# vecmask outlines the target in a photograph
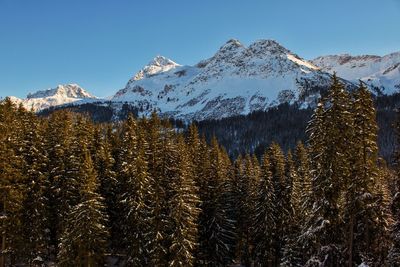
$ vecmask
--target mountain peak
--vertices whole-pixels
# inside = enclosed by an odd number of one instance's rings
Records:
[[[158,67],[173,65],[178,65],[178,64],[171,60],[163,56],[159,55],[157,55],[146,65],[149,66],[160,66]]]
[[[84,101],[88,102],[93,101],[97,101],[98,99],[76,84],[67,84],[63,85],[59,85],[54,88],[50,89],[37,91],[38,92],[28,94],[26,99],[11,98],[12,101],[18,104],[22,104],[26,109],[36,111],[42,110],[50,107],[62,105],[79,101]]]
[[[235,39],[230,39],[219,49],[222,50],[230,50],[242,47],[244,46],[241,44],[239,40]]]
[[[271,39],[261,39],[254,42],[250,45],[248,49],[250,50],[254,53],[264,53],[268,52],[272,54],[282,54],[282,53],[286,54],[291,52],[276,41]]]
[[[152,59],[144,68],[134,75],[134,77],[129,81],[135,81],[140,80],[146,77],[149,77],[156,74],[164,72],[177,67],[181,66],[181,65],[173,61],[172,60],[160,55],[158,55]]]
[[[29,93],[27,97],[29,99],[39,98],[52,97],[56,97],[75,98],[79,99],[88,98],[96,98],[93,96],[78,85],[76,84],[69,84],[61,85],[61,84],[54,88],[45,90],[41,90],[34,93]]]

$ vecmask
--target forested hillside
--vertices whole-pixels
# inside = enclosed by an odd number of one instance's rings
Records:
[[[205,120],[196,123],[201,134],[204,134],[208,142],[214,135],[218,139],[219,143],[227,149],[228,153],[232,158],[236,158],[240,154],[255,153],[260,159],[264,152],[272,142],[278,143],[284,151],[295,148],[297,141],[307,141],[307,136],[305,130],[313,112],[312,108],[302,109],[295,105],[290,105],[286,103],[264,111],[257,111],[247,115],[236,116],[217,120]],[[378,135],[378,143],[379,155],[383,157],[389,164],[393,163],[393,154],[396,141],[394,129],[394,125],[396,121],[396,111],[400,106],[400,94],[397,93],[389,96],[383,95],[374,98],[374,105],[377,111]]]
[[[297,141],[307,141],[307,136],[305,130],[313,112],[311,108],[301,108],[296,104],[291,104],[285,103],[263,111],[256,111],[246,115],[235,116],[216,120],[206,120],[194,122],[198,128],[201,136],[204,135],[208,143],[215,136],[220,144],[226,149],[231,159],[235,159],[240,155],[247,153],[255,153],[260,160],[264,152],[273,142],[278,143],[284,151],[295,148]],[[378,143],[379,155],[383,157],[389,164],[393,164],[393,157],[395,141],[394,125],[396,118],[396,111],[400,106],[400,93],[390,95],[382,95],[374,98],[374,102],[377,112],[378,134]],[[55,107],[43,110],[37,114],[40,116],[48,116],[56,111],[63,110],[68,110],[73,112],[87,115],[92,120],[97,123],[103,123],[126,120],[129,114],[133,114],[136,118],[141,109],[127,103],[121,104],[121,109],[117,110],[113,108],[111,103],[106,104],[92,103],[85,103],[85,104],[69,106]],[[169,119],[174,127],[184,130],[188,129],[188,123],[180,120]]]
[[[369,266],[398,266],[400,259],[400,184],[398,168],[390,169],[378,155],[376,113],[371,95],[362,83],[354,93],[348,93],[337,78],[333,77],[330,90],[320,101],[307,126],[300,119],[307,116],[308,109],[301,111],[298,118],[287,115],[292,107],[288,106],[265,113],[261,117],[278,112],[282,118],[268,130],[268,137],[284,143],[284,150],[275,142],[262,150],[261,142],[248,144],[261,155],[261,160],[250,154],[240,155],[233,161],[215,137],[208,142],[200,136],[194,124],[184,131],[177,131],[168,121],[162,120],[154,114],[149,118],[136,119],[130,114],[125,121],[110,123],[93,123],[89,117],[66,110],[55,111],[47,117],[40,117],[6,100],[0,104],[0,213],[1,253],[0,266],[14,266],[21,263],[33,265],[54,263],[59,266],[224,266],[239,264],[246,266],[354,266],[362,264]],[[284,123],[305,127],[305,134],[296,130],[289,141],[282,134],[279,138],[273,133]],[[292,146],[297,143],[292,151],[285,149]],[[400,152],[394,157],[400,162]],[[304,144],[295,139],[306,140]],[[263,127],[254,123],[253,127]]]

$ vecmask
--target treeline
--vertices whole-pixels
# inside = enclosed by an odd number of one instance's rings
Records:
[[[113,104],[111,101],[105,102],[95,102],[79,104],[64,105],[60,106],[55,106],[44,109],[38,112],[37,115],[43,117],[48,117],[53,113],[62,110],[67,110],[76,113],[82,114],[90,118],[93,122],[100,123],[105,123],[115,121],[119,121],[126,120],[129,115],[134,115],[132,116],[137,117],[139,113],[143,111],[143,108],[139,108],[131,104],[118,102]]]
[[[293,104],[286,103],[273,107],[266,110],[255,111],[247,115],[242,115],[225,118],[218,120],[207,120],[196,122],[199,132],[205,136],[208,141],[215,136],[221,145],[225,147],[231,158],[236,158],[240,155],[248,153],[254,154],[260,159],[272,142],[279,144],[284,151],[295,148],[298,141],[304,142],[307,138],[305,131],[307,124],[310,119],[313,112],[312,108],[300,109],[299,104]]]
[[[279,145],[274,143],[264,151],[261,161],[249,154],[238,157],[233,163],[214,137],[209,145],[193,125],[185,132],[176,131],[167,121],[161,120],[154,114],[148,119],[135,119],[131,116],[124,122],[109,124],[93,124],[87,117],[66,111],[55,112],[47,118],[39,118],[6,100],[0,104],[0,189],[1,204],[0,227],[2,238],[0,265],[13,266],[21,262],[33,266],[54,261],[59,266],[101,266],[111,262],[121,266],[229,266],[235,263],[250,266],[356,266],[363,263],[369,266],[398,266],[400,262],[400,168],[395,171],[388,169],[384,161],[378,157],[376,114],[370,92],[362,85],[353,93],[349,94],[334,76],[329,92],[320,102],[307,129],[308,141],[306,146],[299,141],[295,150],[284,153]]]
[[[299,140],[304,142],[308,139],[305,130],[313,112],[311,108],[302,108],[297,104],[291,104],[286,103],[270,108],[264,111],[260,110],[247,115],[242,115],[216,120],[207,120],[196,122],[200,133],[205,135],[207,141],[211,140],[215,136],[221,145],[225,147],[231,158],[236,158],[239,154],[249,153],[256,154],[260,160],[265,150],[270,146],[272,142],[278,143],[284,151],[293,150]],[[379,155],[385,159],[389,164],[393,164],[393,156],[396,139],[393,125],[396,120],[396,109],[400,108],[400,93],[396,93],[392,95],[380,95],[374,98],[374,103],[377,111],[378,135],[378,141]]]

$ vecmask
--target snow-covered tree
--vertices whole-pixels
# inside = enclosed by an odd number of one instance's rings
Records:
[[[265,153],[262,160],[260,179],[256,194],[256,202],[253,231],[254,232],[255,258],[254,258],[256,266],[273,266],[273,260],[276,254],[273,246],[274,234],[276,227],[276,220],[275,216],[276,206],[276,200],[275,189],[273,185],[271,169],[268,153]]]
[[[351,145],[352,154],[349,160],[352,164],[351,169],[351,173],[344,189],[345,201],[343,208],[344,220],[346,224],[347,232],[345,236],[346,243],[347,265],[352,267],[354,263],[360,264],[363,263],[370,265],[374,264],[383,265],[382,259],[386,258],[385,251],[387,251],[387,240],[385,240],[385,228],[387,228],[385,214],[381,212],[384,208],[384,204],[380,199],[378,190],[380,190],[376,185],[381,178],[378,166],[377,127],[375,111],[372,98],[370,93],[362,82],[354,94],[354,99],[351,111],[354,119],[353,128],[353,135]]]
[[[237,238],[236,243],[236,258],[246,265],[250,265],[253,259],[253,250],[254,246],[253,242],[254,236],[254,231],[253,218],[255,213],[257,193],[257,186],[259,182],[260,174],[259,165],[257,160],[248,154],[243,158],[238,158],[235,163],[234,190],[235,200],[237,208],[236,213],[236,234]]]
[[[89,151],[83,147],[84,154],[82,159],[82,163],[78,171],[80,180],[79,187],[80,199],[76,205],[71,208],[63,225],[63,231],[61,237],[59,246],[58,261],[59,266],[80,266],[91,267],[104,265],[108,238],[108,231],[106,227],[108,218],[105,212],[104,200],[98,192],[98,183],[96,174]]]
[[[116,178],[117,174],[115,170],[115,160],[112,154],[112,149],[110,140],[112,133],[112,128],[110,125],[106,127],[97,127],[94,133],[92,149],[92,156],[95,169],[97,174],[99,185],[98,191],[104,199],[104,203],[106,207],[106,212],[109,218],[107,227],[110,233],[110,248],[112,252],[116,253],[121,243],[119,239],[120,232],[120,228],[118,224],[119,220],[117,219],[121,216],[118,203],[118,197],[117,186],[118,182]]]
[[[52,256],[57,255],[59,241],[61,233],[61,223],[63,220],[65,215],[68,211],[62,209],[64,208],[62,195],[65,189],[63,185],[65,180],[65,164],[71,141],[72,131],[72,114],[69,112],[61,111],[52,114],[45,123],[44,138],[44,143],[47,154],[48,160],[46,168],[46,175],[44,197],[46,200],[47,220],[47,227],[49,230],[49,235],[50,241],[49,252]],[[54,260],[53,256],[50,260]]]
[[[352,141],[352,132],[353,120],[350,111],[350,97],[341,83],[338,78],[334,75],[332,79],[332,84],[326,98],[318,105],[308,128],[310,150],[312,163],[312,200],[313,204],[312,209],[303,228],[300,242],[304,244],[306,257],[309,257],[309,263],[317,261],[321,261],[322,266],[331,266],[343,264],[343,258],[341,254],[343,247],[343,237],[340,233],[344,232],[341,209],[343,201],[343,189],[349,178],[351,170],[350,164]]]
[[[42,125],[33,113],[28,113],[23,120],[24,126],[23,146],[21,155],[24,163],[22,170],[23,174],[24,195],[22,213],[22,226],[25,246],[24,248],[25,260],[31,264],[34,259],[44,259],[49,256],[50,241],[48,231],[48,220],[49,215],[46,208],[47,200],[44,194],[49,184],[46,181],[46,173],[48,160],[44,145],[43,133]]]
[[[0,257],[0,266],[5,266],[5,264],[15,264],[17,257],[23,253],[23,247],[21,213],[23,196],[22,179],[22,172],[23,161],[19,153],[22,144],[20,138],[22,135],[21,131],[20,116],[24,112],[19,109],[7,98],[4,102],[0,103],[0,234],[1,238]]]
[[[150,211],[147,202],[152,192],[149,191],[150,187],[150,180],[146,158],[147,144],[142,129],[138,128],[136,121],[130,116],[125,123],[121,142],[120,169],[119,179],[122,184],[124,190],[122,191],[121,200],[125,213],[123,224],[123,229],[126,240],[127,248],[128,264],[134,266],[143,266],[148,264],[148,245],[150,241],[150,226],[148,220],[150,216]]]
[[[170,236],[169,259],[168,266],[189,266],[193,266],[195,261],[194,256],[194,252],[197,246],[198,232],[197,224],[199,212],[198,206],[199,202],[198,192],[191,171],[191,164],[188,151],[182,137],[180,137],[170,148],[175,153],[174,157],[177,163],[175,173],[170,179],[171,187],[170,197],[168,203],[170,209],[171,231]],[[174,168],[174,166],[169,167]]]
[[[235,235],[234,232],[234,222],[231,217],[229,208],[232,200],[231,188],[228,176],[230,165],[229,159],[219,146],[216,140],[213,138],[210,149],[206,149],[206,146],[203,147],[204,151],[203,158],[203,174],[200,191],[201,207],[201,211],[199,221],[199,240],[200,244],[198,258],[199,265],[210,266],[224,266],[231,262]]]
[[[301,266],[301,257],[302,259],[301,251],[302,251],[297,240],[300,233],[301,227],[301,223],[303,218],[302,199],[303,185],[300,176],[297,172],[295,163],[292,155],[290,150],[287,155],[286,162],[286,175],[288,179],[290,186],[290,202],[289,200],[287,227],[285,231],[286,239],[285,245],[283,249],[283,256],[281,262],[281,266]]]
[[[273,142],[268,150],[268,154],[270,166],[270,170],[272,177],[273,189],[275,193],[276,205],[276,209],[274,210],[275,226],[272,244],[273,248],[275,254],[273,258],[273,265],[277,266],[281,262],[283,251],[287,237],[287,233],[290,220],[290,182],[286,176],[285,163],[285,158],[283,153],[279,145]]]

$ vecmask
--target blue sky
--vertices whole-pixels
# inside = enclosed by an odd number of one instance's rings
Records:
[[[157,55],[164,55],[181,64],[196,64],[199,60],[212,56],[222,44],[231,38],[236,38],[246,45],[258,39],[275,39],[290,50],[307,59],[322,55],[348,52],[352,54],[376,54],[381,55],[400,50],[400,0],[337,0],[333,1],[311,0],[240,0],[156,0],[150,1],[116,0],[0,0],[0,96],[13,95],[24,98],[28,92],[54,87],[58,84],[77,83],[94,94],[102,97],[111,95],[124,86],[131,76]]]

